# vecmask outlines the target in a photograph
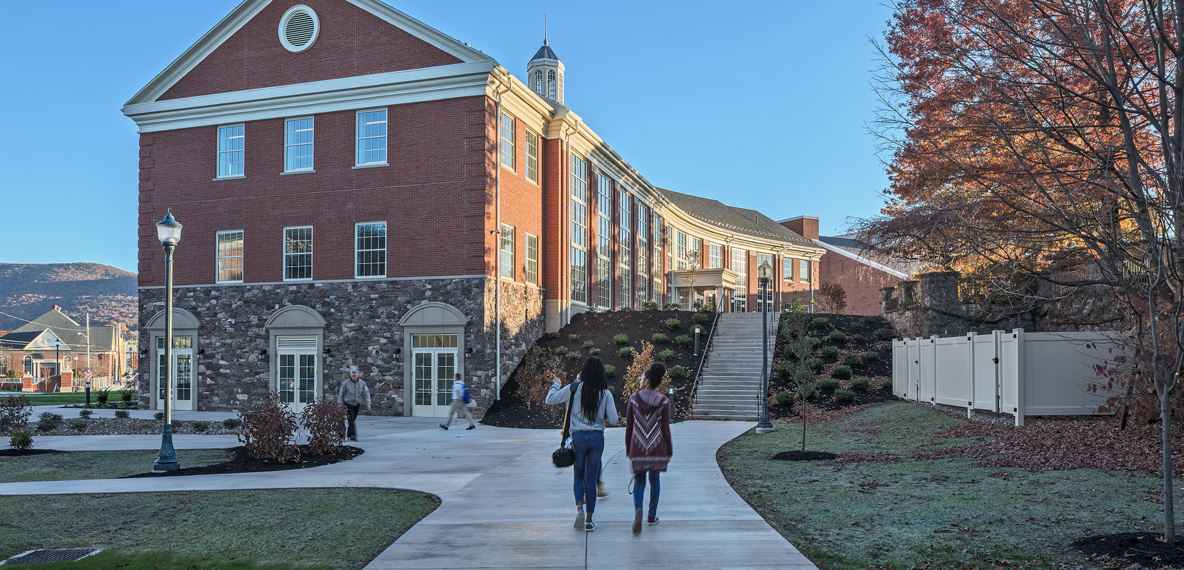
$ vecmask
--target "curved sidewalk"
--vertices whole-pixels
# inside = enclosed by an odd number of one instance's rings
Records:
[[[613,494],[597,502],[595,533],[573,530],[572,469],[554,469],[549,459],[558,439],[557,430],[522,430],[482,426],[467,432],[461,423],[446,431],[437,428],[437,419],[362,417],[360,446],[367,451],[358,459],[315,469],[229,475],[0,484],[0,495],[361,486],[417,490],[438,495],[442,504],[368,564],[368,569],[505,568],[560,569],[620,568],[625,567],[729,569],[755,568],[814,569],[814,565],[766,523],[726,484],[714,457],[721,445],[753,426],[750,422],[683,422],[672,426],[676,452],[667,474],[663,474],[659,512],[662,523],[634,536],[630,530],[633,515],[632,498],[628,493],[629,466],[623,452],[624,429],[607,429],[603,480]],[[159,436],[37,437],[37,447],[60,449],[153,449],[159,446]],[[184,466],[184,448],[237,446],[233,436],[191,436],[174,436],[179,458]]]

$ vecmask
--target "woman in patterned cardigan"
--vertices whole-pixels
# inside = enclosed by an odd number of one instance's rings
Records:
[[[646,484],[647,474],[651,488],[647,523],[651,526],[659,523],[656,513],[660,490],[660,472],[666,471],[673,452],[670,428],[671,412],[671,401],[658,390],[666,370],[662,363],[655,363],[639,379],[640,390],[629,398],[626,413],[626,454],[630,458],[634,477],[634,497],[635,515],[632,532],[637,533],[641,532],[642,516],[642,506]]]

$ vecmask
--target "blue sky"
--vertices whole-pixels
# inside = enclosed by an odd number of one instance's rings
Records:
[[[823,235],[843,232],[849,217],[866,217],[879,211],[887,179],[864,124],[873,117],[876,99],[870,85],[875,53],[867,37],[881,38],[891,11],[873,0],[684,2],[603,0],[593,4],[534,1],[492,2],[425,0],[386,0],[396,8],[492,56],[520,77],[542,40],[544,12],[549,18],[550,44],[566,65],[565,103],[653,184],[759,211],[775,219],[811,214],[820,218]],[[45,2],[0,1],[0,71],[5,79],[0,100],[0,203],[10,237],[0,239],[0,263],[97,262],[136,272],[137,137],[134,123],[119,112],[127,100],[238,4],[237,0],[166,1],[136,0]]]

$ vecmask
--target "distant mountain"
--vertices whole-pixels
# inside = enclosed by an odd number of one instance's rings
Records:
[[[59,305],[65,314],[81,324],[85,324],[86,316],[89,311],[92,326],[106,326],[121,322],[129,331],[138,329],[138,295],[136,274],[105,265],[92,263],[48,264],[0,264],[0,314],[0,330],[14,329]]]

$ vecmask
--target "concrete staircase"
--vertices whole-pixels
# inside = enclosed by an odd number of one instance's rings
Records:
[[[711,349],[692,404],[691,415],[696,419],[757,420],[759,413],[758,400],[761,388],[762,344],[761,313],[725,313],[720,315]],[[769,314],[770,327],[769,344],[771,352],[775,343],[776,321],[778,314]]]

